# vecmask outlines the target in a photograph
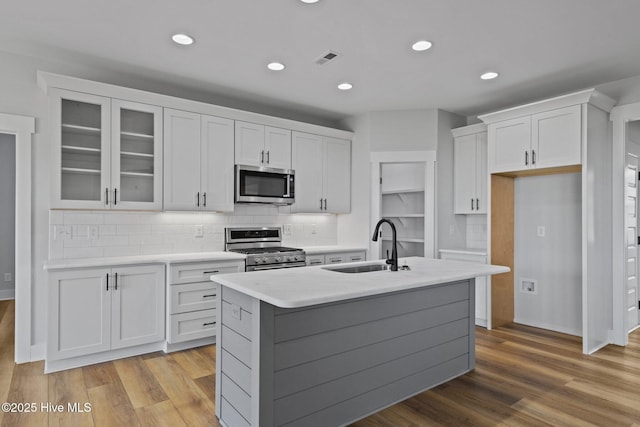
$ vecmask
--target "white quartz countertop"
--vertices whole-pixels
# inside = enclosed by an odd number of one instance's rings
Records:
[[[326,246],[305,246],[301,247],[307,255],[312,255],[330,253],[353,252],[358,252],[367,251],[367,248],[363,247],[354,246],[332,245],[328,245]]]
[[[416,257],[400,258],[398,266],[408,265],[412,270],[393,272],[389,270],[363,273],[343,273],[328,270],[322,267],[332,268],[385,262],[384,260],[339,264],[339,265],[284,269],[242,273],[227,274],[211,276],[211,280],[235,290],[278,307],[287,308],[296,308],[404,290],[443,283],[508,272],[510,268],[501,266]]]
[[[168,264],[181,262],[220,261],[244,260],[246,255],[230,252],[216,251],[218,252],[204,252],[190,253],[168,254],[162,254],[135,256],[89,258],[63,259],[53,260],[47,261],[43,267],[47,270],[57,270],[75,268],[82,268],[144,264]]]

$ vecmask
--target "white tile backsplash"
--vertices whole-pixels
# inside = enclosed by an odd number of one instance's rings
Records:
[[[283,235],[283,245],[292,246],[337,245],[337,215],[319,215],[291,214],[287,207],[241,205],[237,206],[234,213],[228,214],[189,212],[165,212],[167,213],[79,211],[50,210],[49,215],[49,259],[55,259],[159,254],[171,253],[220,251],[224,250],[224,228],[230,226],[282,226],[291,223],[291,235]],[[72,234],[66,239],[56,239],[53,228],[57,225],[69,226]],[[98,228],[98,238],[89,240],[89,226]],[[204,237],[195,237],[196,225],[203,225]]]
[[[466,226],[466,245],[468,248],[479,249],[486,249],[487,245],[487,215],[467,215],[466,218],[467,223]]]

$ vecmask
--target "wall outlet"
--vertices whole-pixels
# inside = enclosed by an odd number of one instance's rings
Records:
[[[98,226],[88,226],[87,229],[87,236],[88,240],[97,240],[99,236],[99,231]]]
[[[54,226],[54,240],[67,240],[71,239],[72,233],[72,227],[69,225],[58,225]]]
[[[537,230],[536,233],[538,237],[545,237],[546,231],[545,226],[541,225],[539,226],[537,226]]]
[[[521,293],[532,294],[537,295],[538,291],[537,282],[537,280],[531,279],[521,278],[520,281],[520,291]]]
[[[195,237],[198,238],[202,238],[204,235],[204,229],[203,225],[196,225],[195,228]]]
[[[292,234],[292,225],[290,224],[284,224],[283,229],[283,233],[284,235],[289,236]]]
[[[312,224],[311,227],[311,234],[316,235],[318,231],[317,230],[317,226],[316,224]]]
[[[3,278],[4,282],[11,282],[12,280],[12,274],[10,273],[4,273],[4,277]]]

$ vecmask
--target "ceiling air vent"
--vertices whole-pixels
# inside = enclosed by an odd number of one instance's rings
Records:
[[[315,60],[314,62],[319,65],[324,65],[334,60],[340,56],[340,54],[336,52],[332,51],[329,51],[323,55]]]

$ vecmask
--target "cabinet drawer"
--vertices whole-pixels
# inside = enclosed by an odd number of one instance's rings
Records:
[[[211,337],[216,335],[217,327],[217,317],[215,308],[196,312],[176,314],[170,316],[169,344],[177,343],[202,338]]]
[[[239,261],[237,262],[215,263],[189,263],[173,265],[171,268],[171,284],[191,283],[208,281],[210,276],[214,274],[223,274],[244,271],[244,262]]]
[[[325,262],[325,256],[323,255],[307,255],[306,258],[306,264],[309,266],[319,265],[323,265]]]
[[[352,252],[354,253],[350,253],[346,254],[346,261],[349,262],[354,262],[365,261],[366,257],[364,252]]]
[[[325,255],[325,262],[326,264],[330,264],[343,263],[347,261],[347,258],[346,254],[342,253],[338,253],[336,254],[329,254]]]
[[[175,314],[201,310],[211,309],[215,308],[218,291],[218,286],[214,283],[209,281],[207,282],[189,283],[170,286],[170,313]]]

